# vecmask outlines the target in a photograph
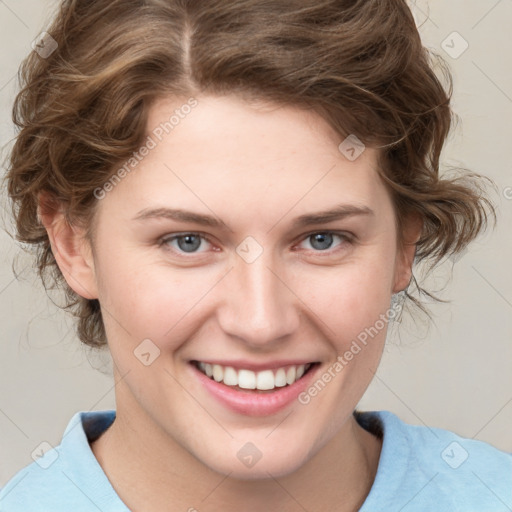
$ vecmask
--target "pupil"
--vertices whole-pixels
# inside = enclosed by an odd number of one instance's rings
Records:
[[[317,233],[319,234],[312,235],[311,240],[312,238],[312,245],[315,249],[322,250],[328,249],[331,246],[332,242],[332,234],[326,233]],[[318,241],[320,245],[315,245]]]
[[[186,235],[178,238],[178,244],[181,250],[188,252],[192,252],[198,248],[200,244],[200,238],[196,235]]]

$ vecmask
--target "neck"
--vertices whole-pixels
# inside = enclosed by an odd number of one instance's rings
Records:
[[[156,512],[173,510],[231,510],[240,509],[249,512],[265,510],[291,512],[307,510],[311,512],[351,512],[359,510],[370,490],[376,474],[382,442],[376,437],[360,427],[353,416],[348,419],[341,430],[318,452],[297,470],[285,476],[254,480],[242,480],[223,475],[206,466],[145,416],[127,414],[118,406],[115,422],[101,437],[91,444],[92,450],[121,500],[133,511],[151,510]]]

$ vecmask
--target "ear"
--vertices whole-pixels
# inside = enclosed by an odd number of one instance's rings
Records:
[[[402,241],[399,246],[396,263],[394,285],[392,292],[397,293],[407,288],[412,277],[412,268],[416,252],[417,243],[420,238],[423,226],[423,220],[417,215],[414,216],[410,215],[403,224]]]
[[[52,252],[61,271],[68,285],[79,295],[87,299],[94,299],[98,298],[93,256],[90,244],[85,238],[83,230],[71,225],[67,221],[60,205],[55,200],[45,193],[40,193],[38,200],[38,216],[47,231],[51,246]]]

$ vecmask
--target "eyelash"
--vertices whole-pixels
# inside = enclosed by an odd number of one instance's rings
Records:
[[[304,235],[302,237],[299,241],[299,243],[304,241],[317,234],[332,235],[339,237],[341,240],[340,244],[334,249],[327,249],[323,251],[311,249],[305,250],[320,256],[329,256],[338,251],[339,247],[343,245],[343,242],[348,242],[350,245],[354,243],[356,237],[352,234],[345,232],[331,231],[325,230],[327,231],[314,231]],[[203,254],[200,252],[195,252],[187,253],[171,248],[169,244],[176,240],[190,235],[197,236],[206,241],[210,244],[213,245],[208,236],[197,232],[185,232],[183,233],[170,235],[160,238],[158,245],[166,250],[173,252],[180,257],[188,258],[188,255],[194,255]]]

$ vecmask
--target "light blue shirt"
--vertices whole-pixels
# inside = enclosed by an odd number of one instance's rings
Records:
[[[358,422],[369,431],[375,424],[383,430],[383,444],[375,481],[360,512],[512,512],[512,454],[505,453],[484,442],[462,438],[454,433],[442,429],[408,425],[389,411],[359,412]],[[29,465],[17,472],[0,491],[0,512],[130,512],[117,495],[90,448],[89,441],[95,439],[111,425],[115,418],[115,410],[76,413],[69,422],[60,444]]]

